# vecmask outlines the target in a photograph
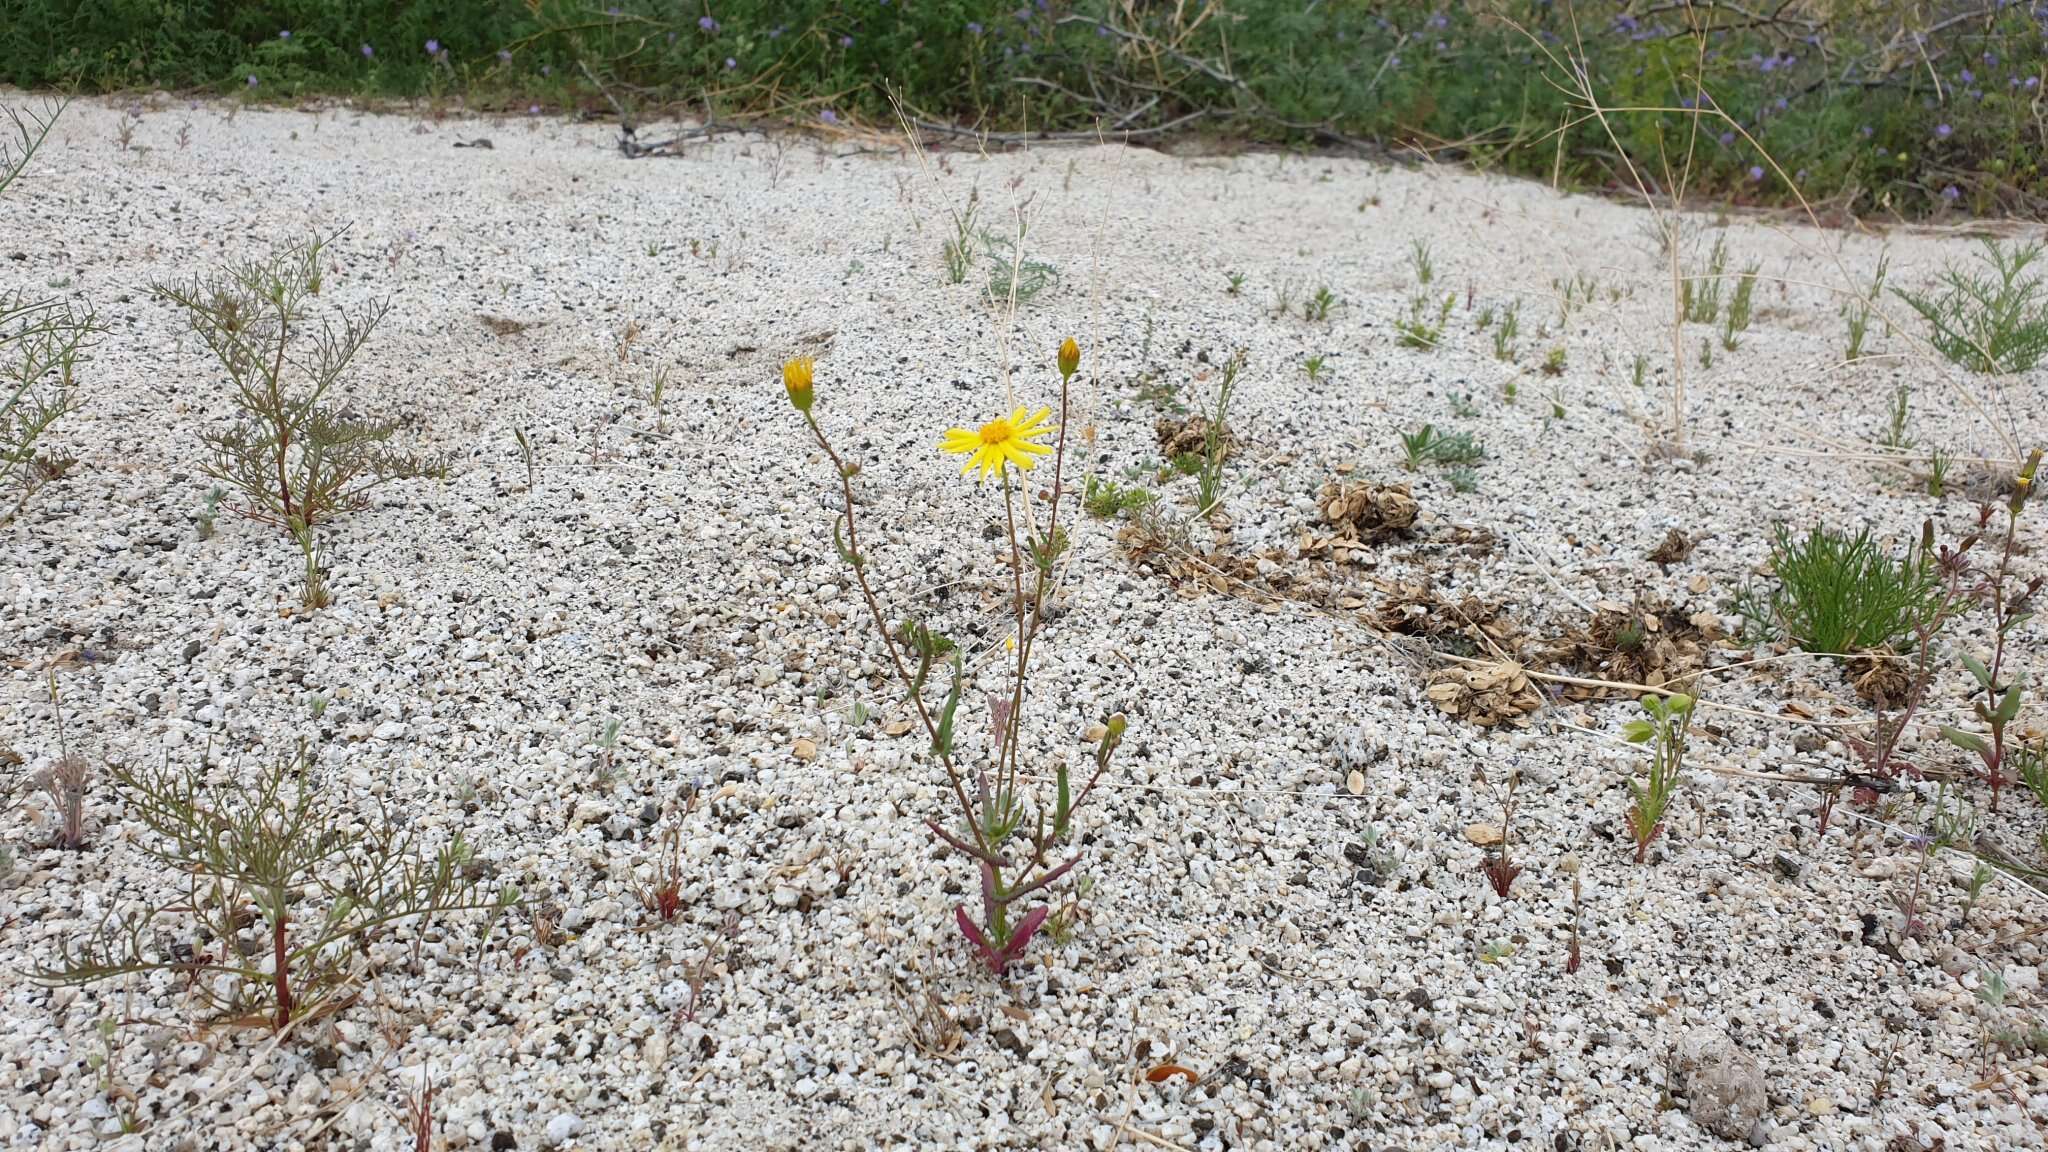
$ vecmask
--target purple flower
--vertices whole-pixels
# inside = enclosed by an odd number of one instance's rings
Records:
[[[838,41],[839,45],[842,49],[849,48],[854,44],[854,38],[850,35],[842,35]]]
[[[259,80],[256,75],[252,74],[247,76],[247,85],[252,88],[258,86]]]
[[[360,53],[366,59],[373,59],[375,55],[375,49],[368,43],[363,43],[360,47]]]
[[[835,125],[839,123],[839,118],[834,110],[827,108],[820,111],[820,119],[823,123]]]
[[[542,110],[541,105],[537,104],[530,104],[528,111],[530,115],[538,115]]]
[[[1870,138],[1873,134],[1873,130],[1871,126],[1867,125],[1863,125],[1860,129],[1860,133],[1865,139]]]
[[[1751,181],[1762,181],[1764,174],[1764,170],[1759,166],[1751,166],[1748,170],[1748,176]]]
[[[719,27],[719,23],[711,16],[707,14],[701,17],[698,22],[699,27],[704,31],[715,33]]]
[[[441,45],[437,39],[430,38],[425,43],[424,47],[427,54],[431,56],[438,56],[441,52]]]
[[[1966,85],[1973,84],[1975,79],[1973,72],[1967,67],[1960,70],[1959,77],[1962,83]]]
[[[1936,127],[1935,133],[1938,138],[1947,139],[1952,133],[1952,127],[1946,123],[1942,123]]]
[[[972,35],[978,37],[983,35],[983,27],[977,22],[969,22],[966,26],[966,30]]]
[[[1959,199],[1960,195],[1960,190],[1952,184],[1943,188],[1941,195],[1947,200],[1953,202]]]
[[[1735,137],[1733,131],[1724,131],[1719,135],[1718,140],[1719,144],[1724,147],[1731,145],[1734,141]]]
[[[735,70],[737,66],[735,58],[727,57],[724,63],[726,70]]]
[[[502,63],[508,64],[512,62],[513,56],[509,49],[501,48],[497,53],[498,60]]]
[[[278,35],[280,40],[289,40],[291,37],[291,32],[288,30],[281,30]]]

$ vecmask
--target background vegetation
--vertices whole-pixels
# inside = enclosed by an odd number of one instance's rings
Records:
[[[28,87],[240,91],[265,100],[332,94],[449,100],[511,110],[603,105],[607,95],[638,116],[679,103],[698,113],[894,125],[886,89],[895,88],[916,119],[994,131],[1200,131],[1277,144],[1411,146],[1581,186],[1633,187],[1624,157],[1656,191],[1670,190],[1692,156],[1690,191],[1758,204],[1788,202],[1792,186],[1853,211],[1921,215],[1957,209],[2038,215],[2048,196],[2040,159],[2048,149],[2048,4],[2037,0],[1791,0],[1748,6],[1711,0],[1224,0],[1176,5],[1116,0],[428,0],[0,0],[0,81]],[[1612,109],[1655,109],[1588,117],[1585,93]],[[1735,123],[1690,115],[1691,108],[1718,109]]]

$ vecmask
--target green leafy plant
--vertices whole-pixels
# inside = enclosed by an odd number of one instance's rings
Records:
[[[2048,298],[2043,297],[2041,277],[2026,273],[2043,251],[2041,243],[2021,244],[2008,248],[1995,239],[1985,239],[1981,256],[1984,271],[1971,271],[1951,262],[1944,269],[1935,294],[1916,294],[1894,289],[1931,327],[1930,341],[1946,358],[1975,372],[2026,372],[2048,354]]]
[[[1645,387],[1647,375],[1648,359],[1644,354],[1638,353],[1633,356],[1631,366],[1631,383],[1638,389]]]
[[[1502,315],[1500,321],[1493,334],[1493,349],[1497,360],[1511,363],[1516,357],[1516,343],[1519,333],[1519,301],[1511,302]]]
[[[1632,802],[1626,818],[1636,845],[1635,861],[1644,863],[1649,845],[1661,831],[1672,795],[1679,781],[1695,699],[1690,695],[1675,693],[1668,696],[1646,695],[1639,700],[1646,717],[1628,722],[1622,731],[1626,740],[1648,746],[1652,755],[1646,780],[1629,779]]]
[[[1945,497],[1948,475],[1953,463],[1953,455],[1939,448],[1932,448],[1927,459],[1927,470],[1924,475],[1925,489],[1929,496],[1937,498]]]
[[[1327,357],[1322,354],[1305,358],[1304,369],[1311,383],[1319,383]]]
[[[1426,239],[1418,238],[1411,242],[1410,260],[1418,285],[1426,288],[1433,282],[1435,271],[1430,245]]]
[[[0,524],[8,521],[53,472],[37,459],[38,444],[49,429],[75,406],[75,369],[80,356],[101,329],[90,309],[55,300],[36,298],[20,290],[0,293]],[[45,142],[64,106],[53,103],[39,112],[0,108],[6,119],[0,126],[0,194],[13,183]]]
[[[1328,320],[1331,309],[1340,301],[1327,285],[1319,285],[1304,305],[1304,319],[1314,322],[1324,322]]]
[[[1111,518],[1136,512],[1154,503],[1157,498],[1156,494],[1142,487],[1125,487],[1112,480],[1100,478],[1091,475],[1084,480],[1083,507],[1088,514],[1100,518]]]
[[[1445,471],[1445,478],[1455,493],[1466,494],[1475,491],[1478,485],[1476,471],[1468,467],[1457,467]]]
[[[2007,502],[2004,538],[1997,567],[1987,572],[1972,594],[1987,609],[1994,643],[1988,664],[1964,652],[1960,658],[1978,686],[1971,694],[1971,710],[1984,730],[1983,735],[1948,725],[1940,730],[1949,743],[1978,756],[1991,789],[1993,811],[1998,808],[2009,752],[2009,732],[2023,703],[2023,684],[2007,678],[2007,661],[2012,633],[2033,617],[2031,605],[2045,579],[2039,575],[2022,582],[2013,571],[2018,523],[2040,467],[2043,453],[2037,448],[2015,478],[2015,490]],[[1993,511],[1987,505],[1979,511],[1979,532],[1987,528]]]
[[[1722,278],[1726,268],[1728,256],[1724,238],[1717,237],[1710,251],[1706,275],[1682,279],[1680,289],[1680,308],[1685,321],[1693,323],[1713,324],[1719,314],[1722,289]]]
[[[1562,375],[1566,367],[1567,359],[1567,349],[1562,346],[1556,346],[1547,352],[1540,368],[1544,375],[1556,377]]]
[[[1843,311],[1847,332],[1845,359],[1850,363],[1862,359],[1872,317],[1875,313],[1875,302],[1881,297],[1888,268],[1888,255],[1880,257],[1871,285],[1866,294],[1852,299],[1844,306]]]
[[[1754,287],[1760,266],[1752,264],[1737,276],[1733,293],[1730,299],[1723,326],[1722,345],[1726,351],[1735,351],[1739,345],[1739,335],[1748,329],[1752,320]]]
[[[989,300],[1002,304],[1013,301],[1020,305],[1029,303],[1060,281],[1057,267],[1044,261],[1023,257],[1021,250],[1021,230],[1019,237],[1013,238],[986,232],[982,233],[982,246],[988,269],[985,291]]]
[[[959,284],[965,281],[973,260],[974,221],[978,208],[978,187],[971,190],[964,210],[952,213],[953,234],[942,242],[941,255],[947,284]]]
[[[1224,462],[1228,454],[1228,410],[1245,363],[1245,351],[1239,350],[1225,362],[1214,409],[1206,424],[1203,447],[1195,473],[1197,485],[1196,516],[1206,516],[1221,505]]]
[[[1431,424],[1425,424],[1414,432],[1400,434],[1404,454],[1403,466],[1411,471],[1428,462],[1456,467],[1469,467],[1485,459],[1484,446],[1469,432],[1441,432]]]
[[[1771,601],[1771,615],[1786,635],[1806,651],[1837,657],[1885,647],[1909,632],[1938,591],[1939,579],[1926,546],[1909,550],[1902,559],[1891,558],[1866,528],[1852,536],[1817,525],[1803,538],[1794,538],[1783,523],[1776,525],[1771,560],[1780,584]]]
[[[1241,291],[1246,278],[1243,272],[1232,271],[1227,273],[1228,283],[1226,291],[1228,295],[1235,296],[1241,295]]]
[[[166,864],[181,892],[163,903],[133,910],[126,901],[89,938],[68,943],[59,962],[31,973],[43,984],[83,985],[134,973],[167,972],[186,978],[188,994],[225,1022],[263,1023],[275,1031],[339,1008],[358,984],[375,941],[407,930],[421,940],[443,920],[467,910],[501,910],[517,900],[515,890],[480,896],[472,877],[469,848],[458,833],[437,851],[427,852],[402,821],[385,812],[370,820],[333,804],[331,791],[312,786],[303,749],[298,757],[273,762],[249,782],[208,780],[205,767],[109,768],[133,818],[154,835],[141,846]]]
[[[306,316],[309,300],[320,293],[322,239],[317,237],[262,260],[233,263],[209,279],[156,286],[158,296],[184,310],[190,324],[229,375],[241,416],[231,428],[204,436],[210,452],[201,470],[241,494],[243,514],[296,535],[299,526],[314,530],[336,514],[364,506],[370,489],[392,480],[443,475],[442,461],[399,453],[387,447],[397,423],[360,417],[330,405],[339,380],[386,312],[389,302],[373,302],[312,326]]]
[[[1902,453],[1913,445],[1908,429],[1910,415],[1911,385],[1902,381],[1896,386],[1888,411],[1888,422],[1879,439],[1880,445],[1890,451]]]
[[[675,364],[665,361],[656,370],[653,377],[651,391],[651,402],[657,417],[656,433],[665,433],[665,421],[664,404],[665,392]]]

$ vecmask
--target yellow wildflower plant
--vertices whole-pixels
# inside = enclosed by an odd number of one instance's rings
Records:
[[[1050,448],[1035,441],[1058,430],[1057,426],[1046,424],[1052,413],[1049,407],[1041,407],[1035,413],[1020,407],[1007,416],[985,423],[977,429],[953,428],[946,432],[941,443],[942,451],[969,457],[962,474],[978,470],[982,481],[1012,464],[1020,471],[1028,471],[1036,464],[1038,457],[1052,453]]]
[[[953,919],[975,959],[997,976],[1019,961],[1040,930],[1059,933],[1072,925],[1079,887],[1059,905],[1051,893],[1083,860],[1078,813],[1091,797],[1119,745],[1127,721],[1120,712],[1104,717],[1092,761],[1075,774],[1064,756],[1053,758],[1047,774],[1024,763],[1032,746],[1022,716],[1042,693],[1027,690],[1034,648],[1047,618],[1047,598],[1061,577],[1068,532],[1061,518],[1065,433],[1081,348],[1068,338],[1055,353],[1059,377],[1057,417],[1053,406],[1019,407],[978,427],[948,429],[939,443],[941,451],[966,458],[961,472],[1002,479],[1013,625],[998,651],[1008,673],[1007,691],[967,693],[972,673],[961,644],[924,621],[884,606],[874,577],[884,557],[863,552],[862,502],[856,498],[856,478],[866,479],[859,463],[841,456],[812,403],[812,362],[803,356],[785,361],[782,382],[807,431],[832,467],[841,505],[830,532],[911,711],[929,739],[930,754],[943,768],[954,811],[949,817],[927,819],[924,826],[940,843],[973,863],[982,887],[979,903],[954,906]],[[1049,457],[1050,484],[1034,496],[1019,492],[1024,474]],[[962,723],[962,707],[976,708],[987,700],[986,723]],[[1046,775],[1055,784],[1049,796],[1036,795],[1028,782]],[[975,731],[990,733],[985,741],[960,738]],[[1020,523],[1015,506],[1022,499],[1026,513]],[[950,687],[939,686],[950,664]]]

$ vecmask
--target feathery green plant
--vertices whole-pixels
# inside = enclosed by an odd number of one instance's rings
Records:
[[[2014,373],[2029,370],[2048,353],[2048,298],[2043,298],[2041,277],[2026,274],[2044,248],[2038,241],[2007,248],[1995,239],[1985,239],[1981,259],[1988,271],[1970,272],[1951,262],[1943,269],[1937,294],[1924,295],[1893,289],[1931,325],[1931,342],[1946,358],[1973,371]]]
[[[405,930],[423,939],[437,923],[461,911],[502,909],[517,901],[516,890],[479,895],[468,849],[459,832],[437,851],[427,852],[395,813],[368,820],[336,806],[305,778],[310,767],[303,747],[296,757],[272,762],[252,782],[208,780],[206,767],[108,768],[133,817],[155,835],[140,846],[165,863],[180,892],[160,904],[134,908],[124,900],[91,937],[67,944],[59,961],[31,973],[40,983],[79,986],[134,973],[167,972],[185,977],[187,991],[215,1016],[233,1022],[261,1023],[276,1031],[339,1007],[361,978],[373,941]]]

